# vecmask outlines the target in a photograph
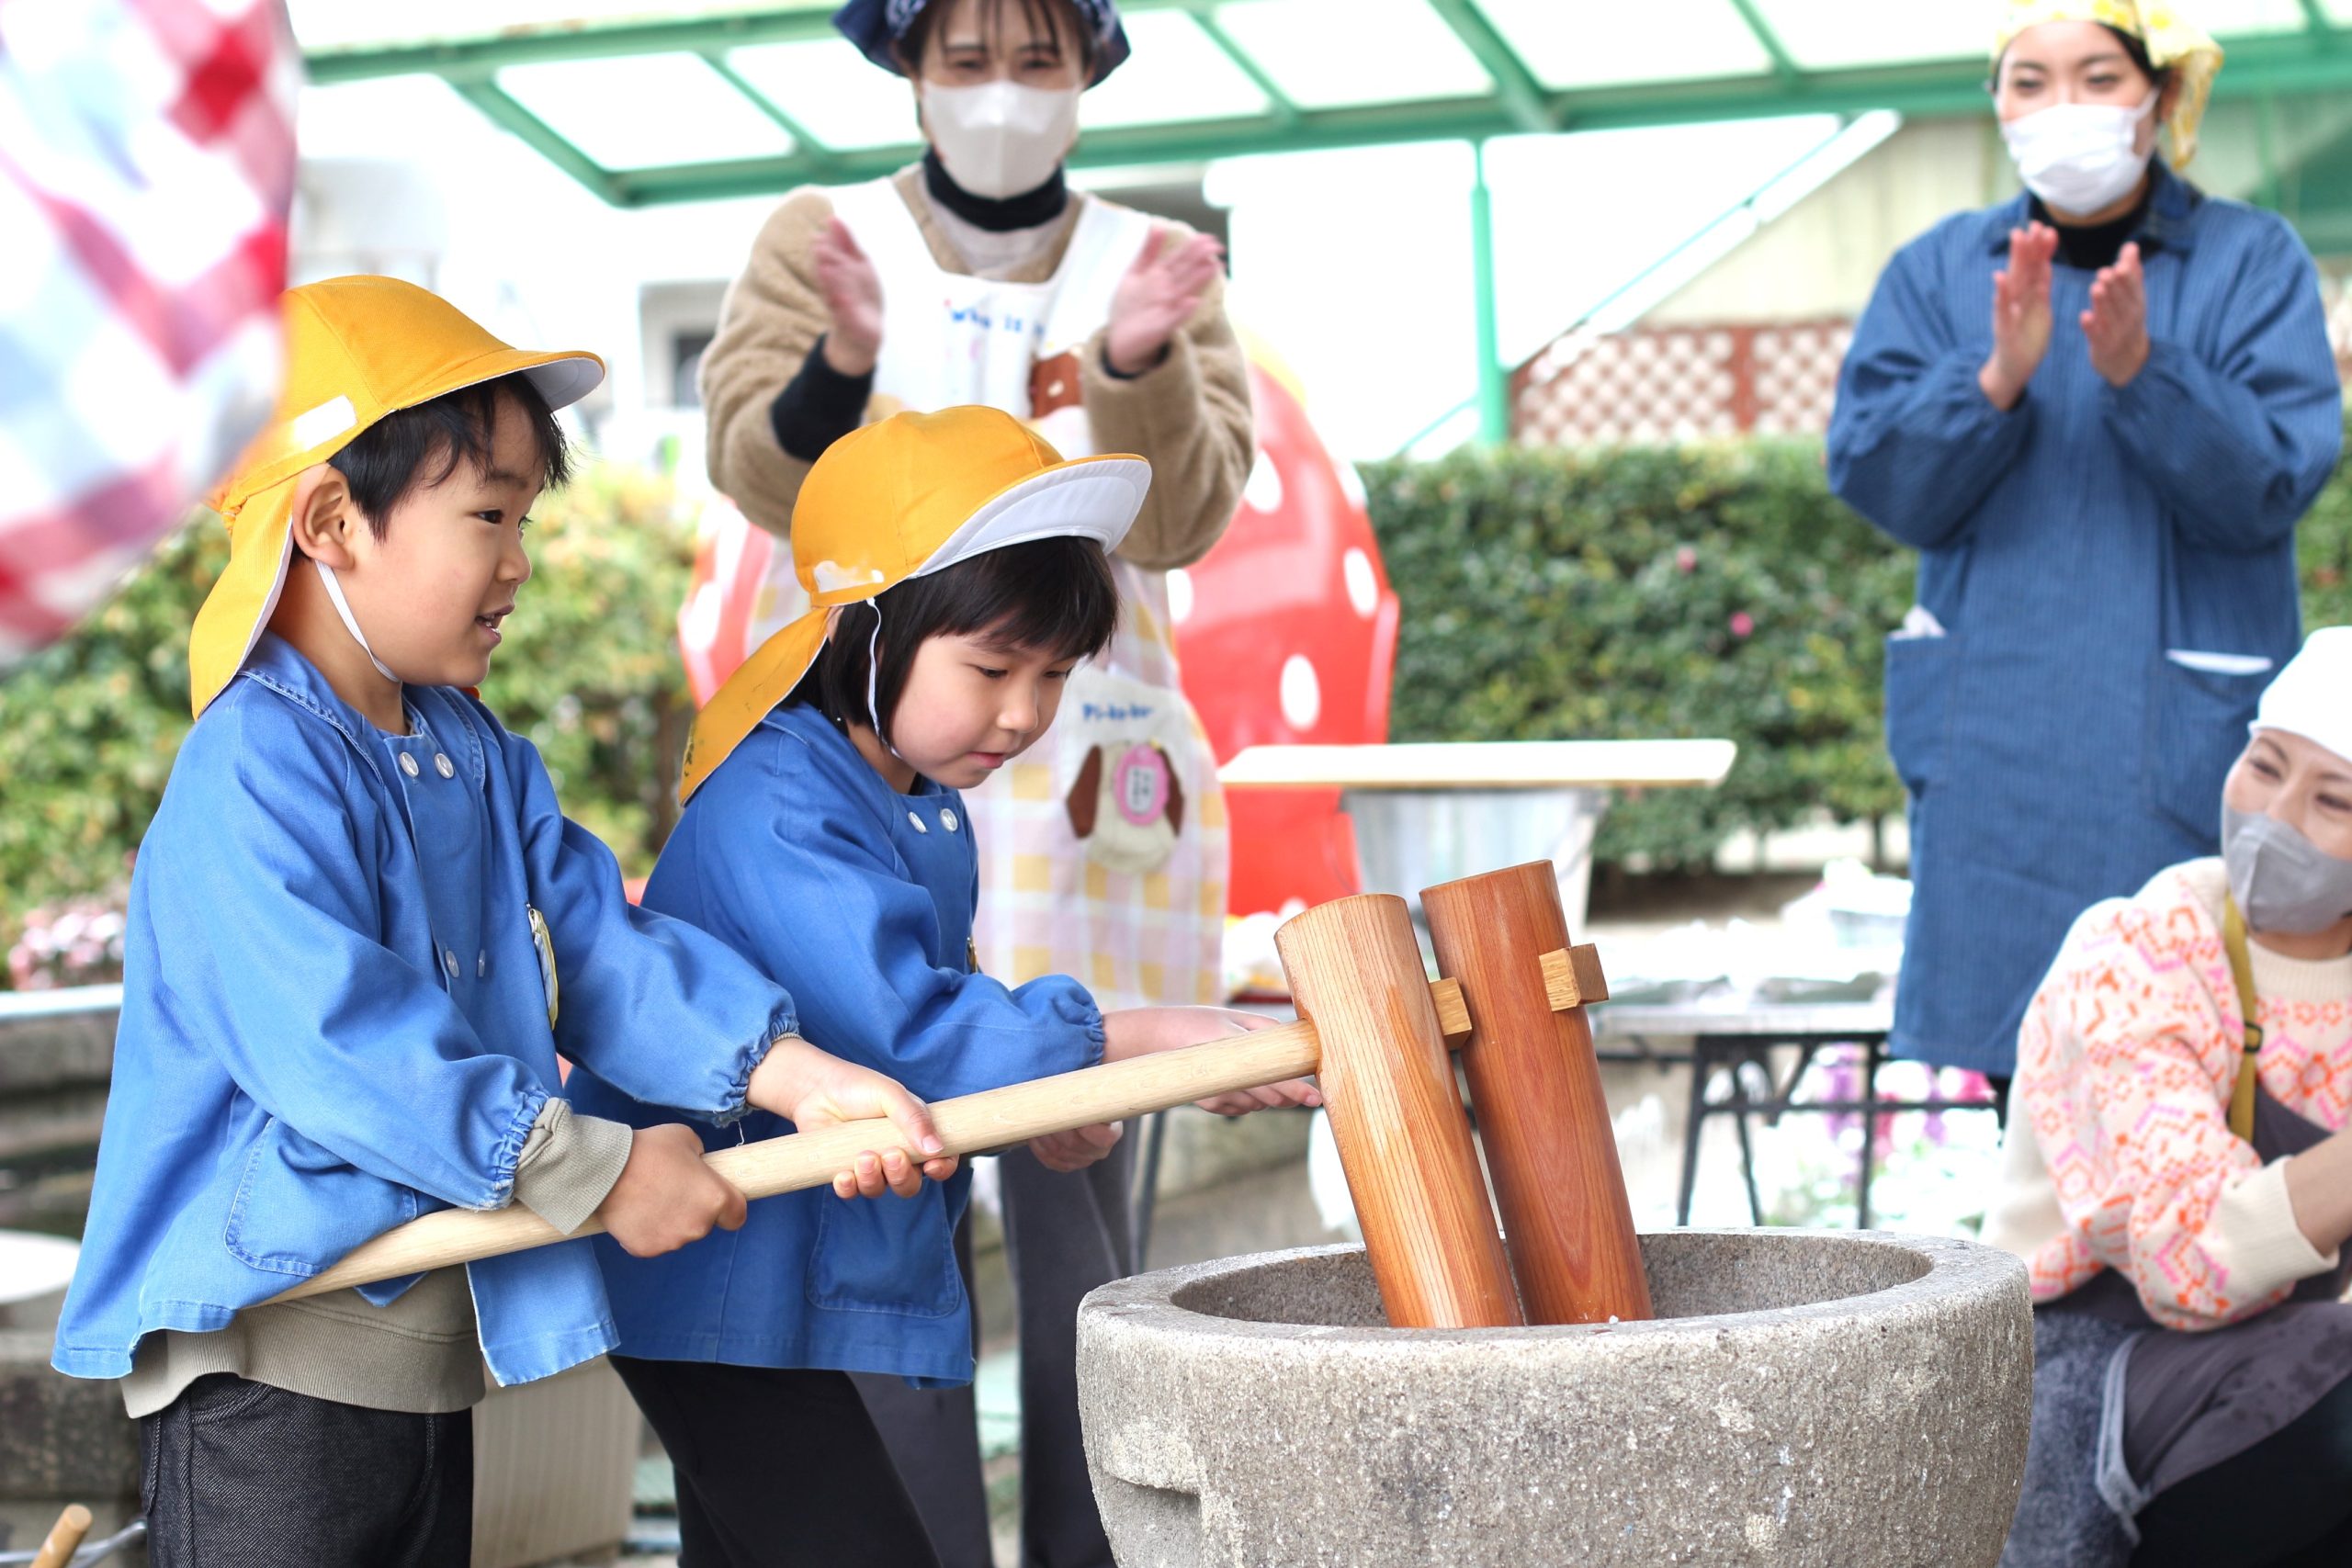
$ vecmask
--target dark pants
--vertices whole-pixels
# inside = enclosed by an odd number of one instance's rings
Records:
[[[675,1472],[681,1540],[680,1568],[933,1568],[937,1562],[922,1525],[853,1384],[839,1371],[614,1358],[610,1359],[668,1453]]]
[[[2342,1568],[2352,1562],[2352,1380],[2346,1380],[2301,1417],[2253,1447],[2160,1493],[2136,1517],[2142,1542],[2131,1559],[2132,1568]]]
[[[470,1552],[474,1461],[471,1411],[435,1416],[384,1412],[313,1398],[225,1374],[200,1377],[169,1407],[140,1421],[150,1563],[161,1568],[467,1568]]]
[[[1132,1130],[1108,1157],[1077,1173],[1051,1173],[1023,1147],[999,1156],[1008,1261],[1017,1299],[1022,1416],[1022,1568],[1110,1568],[1114,1562],[1094,1498],[1083,1450],[1077,1393],[1076,1317],[1080,1301],[1096,1287],[1134,1272],[1130,1204],[1137,1140]],[[859,1376],[856,1382],[928,1527],[944,1568],[989,1568],[992,1559],[972,1390],[910,1390],[901,1380]]]

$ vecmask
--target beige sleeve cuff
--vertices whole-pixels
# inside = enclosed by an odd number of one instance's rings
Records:
[[[2338,1254],[2320,1255],[2303,1234],[2296,1219],[2286,1182],[2287,1158],[2270,1162],[2224,1189],[2207,1228],[2205,1249],[2209,1257],[2225,1270],[2233,1297],[2242,1301],[2261,1298],[2337,1267]]]
[[[517,1165],[514,1189],[514,1199],[564,1235],[571,1234],[594,1213],[618,1180],[633,1146],[633,1129],[622,1122],[575,1115],[568,1100],[550,1096],[527,1137]]]

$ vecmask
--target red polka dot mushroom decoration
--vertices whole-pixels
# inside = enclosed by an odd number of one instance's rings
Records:
[[[1253,344],[1251,376],[1259,448],[1237,517],[1204,559],[1171,575],[1170,596],[1184,688],[1198,712],[1220,764],[1253,744],[1375,744],[1386,740],[1391,674],[1399,610],[1386,580],[1355,469],[1333,457],[1314,429],[1294,387]],[[1359,891],[1354,840],[1337,791],[1229,789],[1232,851],[1230,912],[1242,915],[1318,903]]]

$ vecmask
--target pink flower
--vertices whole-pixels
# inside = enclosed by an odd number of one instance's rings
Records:
[[[1754,630],[1755,625],[1751,616],[1745,610],[1734,614],[1730,618],[1729,628],[1734,636],[1744,639],[1750,636]]]
[[[1676,564],[1679,571],[1685,574],[1694,572],[1697,563],[1697,555],[1692,547],[1685,546],[1678,548],[1676,555]]]

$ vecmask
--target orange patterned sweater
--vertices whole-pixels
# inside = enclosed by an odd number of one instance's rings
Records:
[[[1999,1190],[1988,1213],[1984,1238],[2026,1258],[2037,1303],[2066,1296],[2105,1268],[2122,1270],[2156,1322],[2183,1330],[2211,1329],[2247,1317],[2281,1300],[2300,1280],[2335,1267],[2301,1234],[2287,1194],[2283,1159],[2266,1166],[2226,1125],[2241,1050],[2240,1010],[2220,930],[2227,878],[2219,858],[2168,868],[2131,898],[2101,901],[2077,919],[2024,1018]],[[2352,957],[2323,962],[2292,960],[2250,945],[2264,1043],[2257,1066],[2264,1089],[2287,1108],[2330,1130],[2343,1126],[2352,1107]]]

